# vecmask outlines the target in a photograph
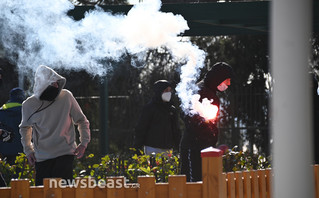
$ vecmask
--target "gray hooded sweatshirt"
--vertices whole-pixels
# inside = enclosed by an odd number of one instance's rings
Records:
[[[55,158],[64,155],[73,155],[77,146],[74,125],[78,125],[78,130],[80,134],[80,144],[86,147],[90,140],[90,135],[89,122],[75,99],[70,91],[63,89],[67,80],[48,67],[42,65],[37,68],[35,75],[35,82],[33,90],[34,94],[23,102],[22,107],[22,120],[20,126],[21,141],[24,149],[24,152],[27,156],[32,153],[35,152],[36,161],[39,162],[49,159]],[[54,101],[47,101],[39,99],[44,90],[53,82],[58,82],[59,86],[59,94]]]

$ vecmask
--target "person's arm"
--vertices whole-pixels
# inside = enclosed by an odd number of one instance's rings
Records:
[[[78,127],[78,129],[80,136],[80,143],[76,149],[75,151],[75,155],[77,155],[77,158],[82,158],[89,142],[90,142],[90,133],[89,122],[84,114],[81,109],[78,103],[74,97],[73,96],[71,92],[69,93],[72,95],[70,95],[72,103],[71,111],[70,113],[72,118],[74,122]]]
[[[26,155],[28,159],[29,164],[32,166],[35,164],[36,160],[34,153],[34,150],[32,142],[32,128],[30,124],[28,123],[27,118],[28,117],[26,111],[27,113],[26,106],[24,105],[22,105],[22,118],[21,122],[19,126],[20,130],[19,130],[21,137],[21,141],[23,148],[24,152]]]

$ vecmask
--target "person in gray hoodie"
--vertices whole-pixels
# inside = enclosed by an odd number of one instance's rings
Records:
[[[63,89],[66,83],[66,79],[47,66],[42,65],[37,68],[35,75],[35,80],[33,90],[33,95],[27,98],[22,105],[22,119],[20,126],[21,141],[26,155],[31,166],[35,165],[36,175],[36,185],[43,185],[43,178],[61,178],[70,181],[73,179],[73,167],[74,155],[78,158],[82,157],[90,140],[90,135],[89,122],[80,107],[73,95],[69,90]],[[76,144],[75,126],[76,124],[80,135],[79,145]]]

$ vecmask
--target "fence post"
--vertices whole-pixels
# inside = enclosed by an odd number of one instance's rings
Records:
[[[44,185],[43,192],[44,193],[44,197],[51,197],[58,198],[62,198],[62,190],[60,185],[61,183],[61,178],[45,178],[43,181]]]
[[[202,170],[203,192],[203,198],[223,198],[222,195],[222,178],[223,178],[222,174],[223,168],[222,157],[223,153],[221,150],[211,147],[210,147],[201,151],[202,163]]]
[[[11,198],[29,198],[30,196],[30,181],[26,179],[21,180],[13,179],[10,184],[11,184]]]
[[[186,180],[186,176],[184,175],[171,175],[168,177],[169,189],[169,198],[186,198],[187,196]]]
[[[138,190],[138,198],[155,198],[155,177],[151,176],[138,176],[138,182],[140,186],[140,188]]]
[[[75,197],[78,198],[93,198],[94,196],[94,188],[92,188],[91,183],[89,182],[94,181],[90,179],[92,178],[76,178],[76,182],[78,185],[73,187],[75,187]]]
[[[315,180],[314,179],[315,189],[315,198],[319,198],[319,165],[317,164],[315,165],[314,166],[314,178]]]
[[[117,177],[108,177],[106,178],[106,182],[107,184],[111,183],[112,184],[116,184],[112,187],[107,187],[107,196],[105,197],[111,197],[124,198],[125,194],[125,188],[124,183],[125,185],[125,180],[124,176],[121,176]]]

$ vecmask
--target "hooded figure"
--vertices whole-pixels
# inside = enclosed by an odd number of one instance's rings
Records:
[[[11,142],[0,142],[0,152],[2,159],[6,158],[6,160],[9,164],[13,164],[15,161],[16,156],[21,152],[23,152],[23,150],[21,142],[21,137],[19,133],[19,125],[21,121],[21,104],[25,98],[25,96],[24,91],[20,88],[13,88],[10,92],[10,98],[8,102],[3,105],[0,109],[0,129],[8,131],[12,137],[10,141]]]
[[[37,68],[35,75],[34,91],[33,95],[25,100],[22,105],[22,120],[20,126],[21,141],[25,152],[31,165],[35,163],[36,173],[36,185],[42,185],[42,178],[47,178],[58,177],[68,179],[73,179],[73,165],[74,155],[81,159],[90,140],[90,135],[89,122],[75,99],[70,91],[63,89],[67,80],[48,67],[42,65]],[[78,125],[80,144],[76,145],[76,138],[74,125]]]
[[[135,129],[135,140],[134,144],[135,148],[139,149],[143,146],[145,146],[145,152],[146,154],[166,152],[174,148],[178,148],[179,143],[180,139],[180,132],[178,124],[178,116],[175,108],[170,101],[171,97],[171,85],[168,81],[164,80],[160,80],[155,82],[153,87],[154,95],[151,101],[143,107],[141,115],[137,125]]]
[[[187,115],[184,117],[185,127],[186,129],[183,135],[180,146],[181,154],[181,170],[182,174],[186,174],[188,181],[200,181],[202,176],[201,169],[201,158],[200,154],[201,150],[211,146],[215,147],[218,140],[218,135],[217,120],[207,122],[204,118],[197,114],[195,115]],[[230,80],[233,74],[232,68],[228,64],[223,62],[215,63],[212,68],[206,74],[203,80],[201,80],[198,84],[199,89],[198,93],[200,96],[200,103],[205,97],[209,100],[214,100],[211,104],[215,105],[219,108],[220,103],[219,99],[216,94],[218,90],[221,92],[226,90],[230,84]],[[216,119],[218,118],[219,110],[218,110]]]

